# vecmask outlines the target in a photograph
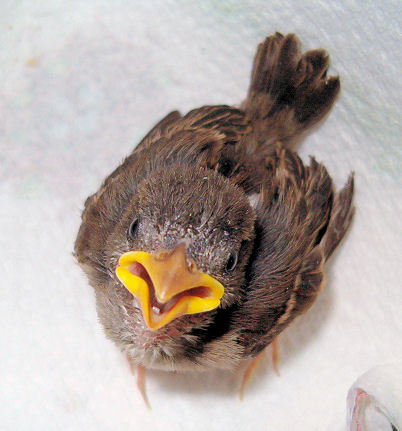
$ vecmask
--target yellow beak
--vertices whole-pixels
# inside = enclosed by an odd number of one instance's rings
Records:
[[[212,310],[218,307],[224,292],[224,286],[212,277],[198,270],[194,262],[189,262],[185,255],[185,244],[180,244],[171,252],[162,252],[155,254],[139,251],[131,251],[122,255],[119,260],[119,265],[116,269],[116,275],[122,283],[135,297],[141,308],[144,319],[148,327],[152,330],[158,330],[176,318],[186,314],[194,314]]]

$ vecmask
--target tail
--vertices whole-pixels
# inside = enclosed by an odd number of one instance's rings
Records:
[[[250,85],[247,98],[242,105],[242,109],[246,111],[253,124],[254,132],[251,139],[256,144],[264,144],[265,148],[274,144],[278,141],[288,140],[298,135],[322,119],[332,106],[340,88],[339,77],[326,77],[329,64],[329,58],[326,52],[320,49],[314,50],[301,54],[299,48],[299,41],[294,34],[284,35],[277,33],[267,38],[259,45],[254,61]]]

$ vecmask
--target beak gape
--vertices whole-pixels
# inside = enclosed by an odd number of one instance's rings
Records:
[[[187,259],[185,252],[185,244],[181,243],[173,251],[167,252],[163,251],[155,254],[139,251],[130,251],[122,255],[119,260],[119,265],[116,269],[116,275],[122,283],[135,297],[141,308],[144,319],[148,327],[152,330],[159,329],[178,317],[188,314],[196,314],[217,308],[224,293],[224,288],[222,284],[212,277],[198,270],[194,262]]]

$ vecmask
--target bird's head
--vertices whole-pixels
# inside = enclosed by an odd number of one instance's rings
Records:
[[[245,280],[245,272],[253,244],[255,214],[243,190],[213,171],[201,168],[178,167],[174,169],[165,169],[154,172],[140,183],[134,196],[126,206],[123,215],[110,239],[108,248],[114,250],[115,274],[121,285],[130,292],[137,311],[149,329],[155,331],[184,315],[204,313],[220,307],[228,307],[241,298],[241,289]]]

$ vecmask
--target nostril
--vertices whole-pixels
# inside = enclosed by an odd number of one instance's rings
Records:
[[[188,258],[186,260],[187,267],[189,271],[193,273],[194,272],[197,270],[197,266],[193,260]]]
[[[160,251],[154,254],[156,260],[164,260],[168,257],[170,253],[166,251]]]

